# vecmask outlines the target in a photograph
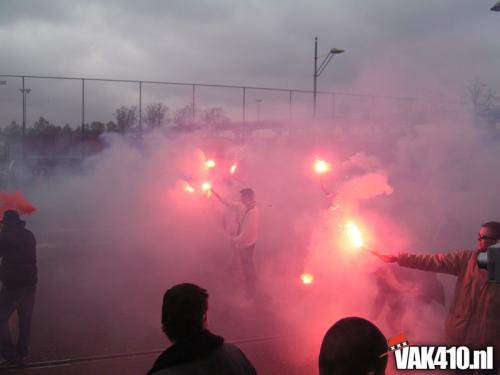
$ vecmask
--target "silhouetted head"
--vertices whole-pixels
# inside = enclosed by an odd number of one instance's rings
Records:
[[[0,223],[1,224],[6,227],[11,226],[15,226],[20,224],[24,224],[24,221],[21,220],[18,212],[14,210],[6,210],[3,215],[3,217]]]
[[[241,202],[246,205],[253,205],[255,202],[255,194],[252,188],[245,188],[241,190],[240,189],[240,194]]]
[[[387,343],[386,339],[380,330],[372,323],[365,319],[357,317],[350,317],[339,320],[326,333],[322,343],[319,358],[319,365],[320,375],[384,375],[387,362],[387,356],[379,357],[387,351]]]
[[[206,290],[194,284],[185,283],[174,286],[166,291],[163,298],[162,315],[162,326],[165,333],[172,342],[180,341],[188,339],[201,331],[206,327],[208,304],[208,294]]]
[[[478,235],[477,244],[477,249],[482,252],[486,251],[488,247],[497,243],[500,239],[500,222],[490,221],[491,222],[484,223],[481,227]]]

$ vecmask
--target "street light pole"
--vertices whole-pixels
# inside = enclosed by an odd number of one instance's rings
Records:
[[[23,88],[19,89],[22,94],[22,113],[23,121],[22,130],[22,134],[24,137],[26,130],[27,110],[27,95],[31,92],[31,88],[25,88],[24,85],[24,76],[23,79]]]
[[[317,94],[317,79],[322,73],[335,54],[339,54],[345,52],[342,49],[332,48],[325,57],[318,68],[317,59],[318,61],[318,44],[317,42],[319,38],[315,37],[314,65],[314,66],[313,83],[313,117],[316,118]]]
[[[318,37],[315,37],[315,42],[314,61],[314,75],[313,92],[313,116],[315,119],[316,115],[316,106],[317,86],[317,45]]]

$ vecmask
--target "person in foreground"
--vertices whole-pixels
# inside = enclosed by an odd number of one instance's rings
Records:
[[[233,345],[225,343],[223,338],[212,333],[207,328],[208,295],[206,290],[194,284],[185,283],[174,286],[165,292],[163,299],[162,314],[161,318],[163,331],[172,343],[157,359],[147,375],[197,375],[204,374],[233,375],[257,375],[256,370],[240,349]]]
[[[492,221],[481,225],[477,239],[477,247],[475,251],[467,250],[455,251],[443,254],[410,254],[406,253],[392,254],[379,254],[380,259],[388,263],[397,262],[400,266],[435,272],[450,274],[458,277],[452,304],[446,319],[445,328],[448,346],[467,346],[473,349],[482,349],[487,346],[494,346],[494,370],[482,370],[477,372],[481,374],[496,374],[500,369],[500,284],[488,283],[488,272],[479,268],[477,262],[477,257],[480,252],[485,252],[489,246],[496,244],[500,239],[500,222]],[[464,375],[469,372],[460,370],[456,372]]]
[[[372,323],[365,319],[357,317],[349,317],[337,321],[326,333],[323,339],[319,356],[319,375],[384,375],[387,364],[387,356],[383,354],[387,353],[387,342],[385,337],[379,329]]]
[[[1,221],[2,228],[0,232],[0,257],[2,261],[0,268],[0,280],[3,284],[0,293],[0,351],[3,358],[0,368],[24,366],[28,353],[30,341],[32,316],[35,300],[37,280],[36,241],[33,233],[25,228],[25,222],[21,220],[17,211],[6,210]],[[19,331],[17,345],[13,344],[9,328],[9,318],[17,310]]]

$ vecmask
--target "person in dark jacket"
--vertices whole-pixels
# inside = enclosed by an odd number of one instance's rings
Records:
[[[0,267],[0,280],[3,284],[0,293],[0,353],[3,358],[2,366],[22,365],[28,353],[30,339],[32,315],[35,299],[37,279],[36,248],[36,241],[33,233],[25,228],[25,222],[21,220],[17,211],[7,209],[4,213],[1,223],[2,227],[0,233],[0,257],[2,261]],[[14,311],[18,311],[19,335],[17,345],[13,344],[9,329],[8,321]]]
[[[165,334],[173,344],[160,355],[146,375],[197,375],[202,374],[233,375],[257,375],[256,370],[240,349],[233,345],[225,343],[223,338],[212,333],[207,328],[208,294],[205,290],[194,284],[184,283],[173,287],[164,294],[162,310],[162,327]]]

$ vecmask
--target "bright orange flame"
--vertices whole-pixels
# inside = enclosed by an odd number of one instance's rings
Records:
[[[205,193],[206,197],[211,197],[212,195],[212,187],[210,183],[208,182],[204,182],[201,187],[202,192]]]
[[[300,277],[303,284],[309,285],[310,284],[314,281],[314,276],[312,274],[308,273],[302,273]]]
[[[190,184],[186,183],[185,186],[185,188],[184,188],[186,192],[193,193],[195,192],[195,190]]]
[[[205,164],[206,168],[211,169],[209,168],[214,168],[216,166],[216,162],[212,159],[210,159],[205,162]]]
[[[348,221],[345,226],[347,236],[354,246],[358,248],[362,248],[363,246],[363,240],[361,231],[359,229],[356,224],[352,221]]]
[[[230,168],[230,173],[233,174],[236,172],[237,168],[237,164],[233,164]]]
[[[324,174],[330,171],[331,169],[331,168],[330,164],[323,160],[317,159],[314,164],[314,168],[316,173],[319,174]]]

